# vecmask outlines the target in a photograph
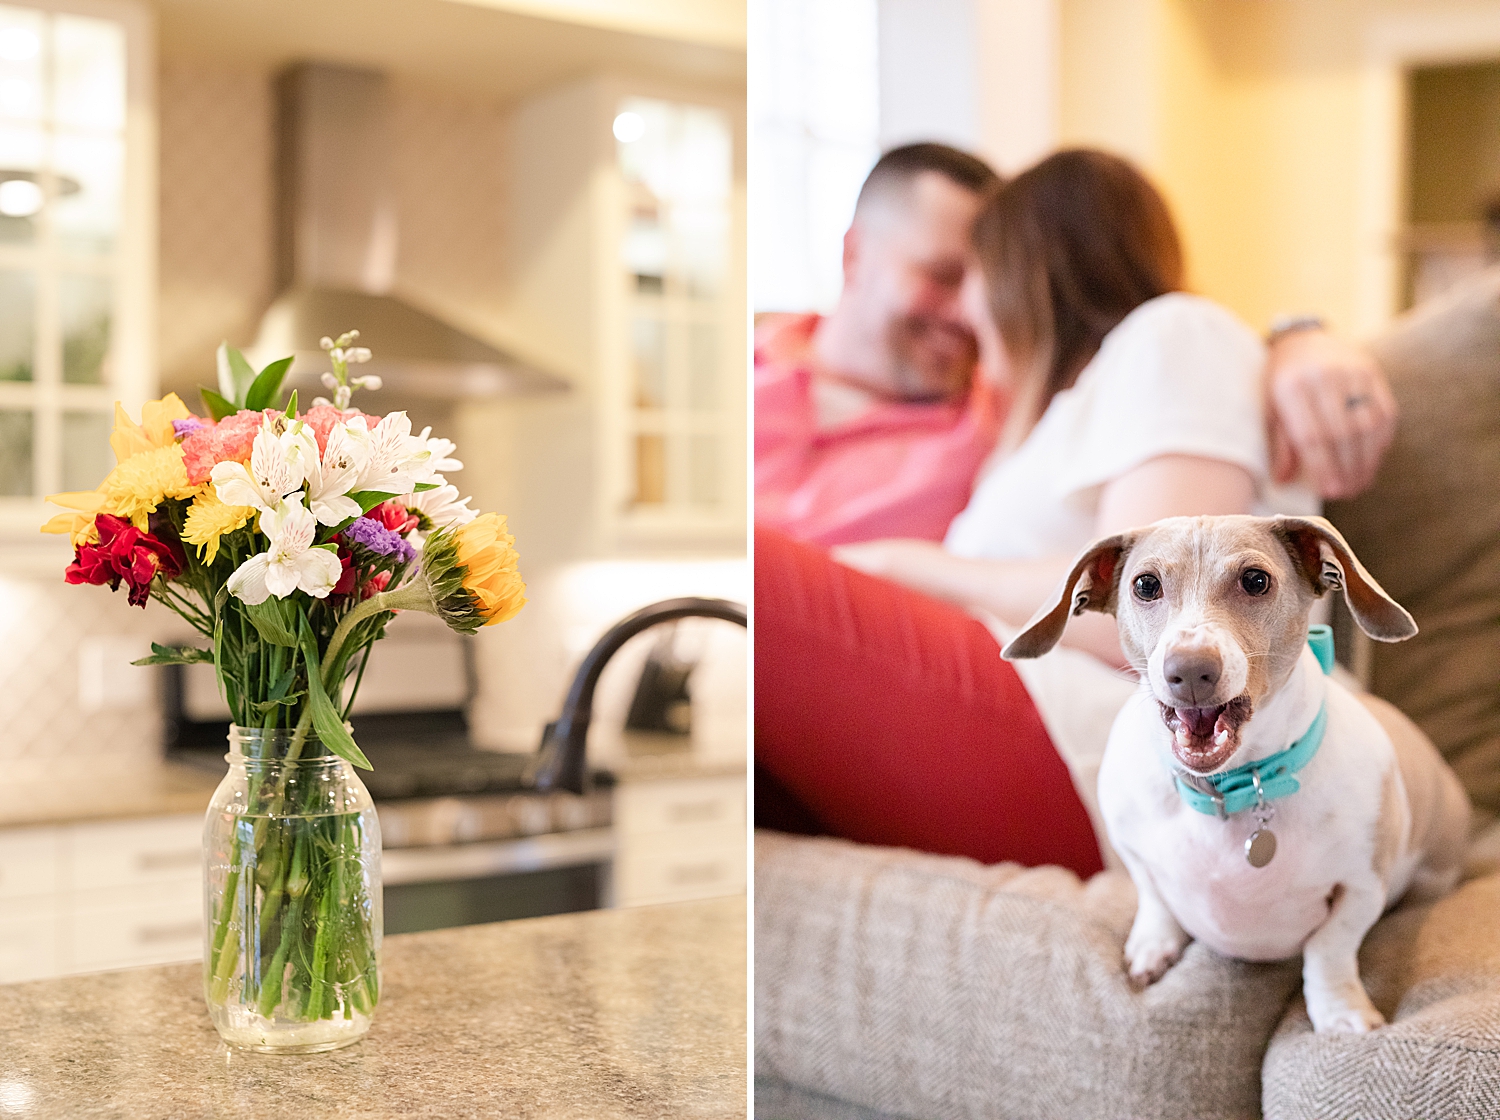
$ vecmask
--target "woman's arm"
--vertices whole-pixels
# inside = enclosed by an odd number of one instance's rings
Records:
[[[977,560],[953,556],[931,541],[891,540],[840,546],[831,550],[836,560],[862,571],[893,580],[934,597],[962,606],[983,609],[1012,625],[1023,626],[1068,572],[1074,556],[1060,555],[1030,560]],[[1249,513],[1254,492],[1253,478],[1245,468],[1224,461],[1172,454],[1151,460],[1104,485],[1094,535],[1103,536],[1172,516]],[[1071,620],[1062,643],[1086,651],[1117,667],[1124,666],[1113,617],[1092,612]]]

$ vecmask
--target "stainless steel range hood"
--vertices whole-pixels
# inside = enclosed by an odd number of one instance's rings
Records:
[[[393,394],[447,400],[549,392],[568,388],[568,382],[460,330],[392,293],[399,229],[388,167],[389,140],[387,82],[379,72],[310,63],[291,66],[278,80],[276,241],[277,297],[263,317],[252,353],[262,362],[294,353],[290,385],[311,386],[329,365],[318,341],[355,327],[375,358],[356,372],[378,374]]]

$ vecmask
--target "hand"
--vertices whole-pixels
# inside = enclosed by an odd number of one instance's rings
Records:
[[[835,561],[870,575],[912,585],[919,583],[913,577],[936,557],[943,557],[947,555],[937,542],[918,539],[889,539],[835,546],[829,551]]]
[[[1271,345],[1268,364],[1270,406],[1268,418],[1273,477],[1279,483],[1289,482],[1305,469],[1309,481],[1323,499],[1349,498],[1368,488],[1395,433],[1397,407],[1384,376],[1368,352],[1325,331],[1305,329],[1286,334]]]

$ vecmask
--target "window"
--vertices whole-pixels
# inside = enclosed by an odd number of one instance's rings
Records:
[[[131,111],[140,101],[139,77],[130,71],[141,41],[140,12],[128,6],[55,7],[0,5],[0,513],[7,528],[36,530],[38,499],[51,492],[94,488],[114,463],[108,444],[115,399],[136,408],[150,389],[149,355],[141,352],[149,331],[150,281],[144,244],[151,224],[141,177],[142,153]]]
[[[879,153],[879,78],[876,0],[761,0],[750,9],[751,127],[755,153],[751,191],[756,239],[752,261],[752,302],[756,311],[832,310],[842,286],[842,238],[851,220],[858,191]]]
[[[743,409],[738,397],[743,356],[736,349],[735,320],[743,321],[742,287],[731,281],[733,138],[729,115],[719,109],[639,97],[621,99],[613,124],[625,211],[619,255],[626,287],[627,361],[624,418],[628,481],[624,488],[625,520],[687,526],[742,516],[734,489],[741,486],[732,457],[740,455]]]

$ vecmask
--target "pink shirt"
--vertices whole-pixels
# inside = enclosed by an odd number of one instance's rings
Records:
[[[757,328],[755,358],[755,520],[801,540],[824,545],[897,537],[941,540],[950,522],[966,506],[978,471],[995,443],[999,410],[995,392],[978,380],[966,400],[951,404],[883,403],[838,426],[818,428],[809,342],[820,320],[816,315],[777,318]]]

